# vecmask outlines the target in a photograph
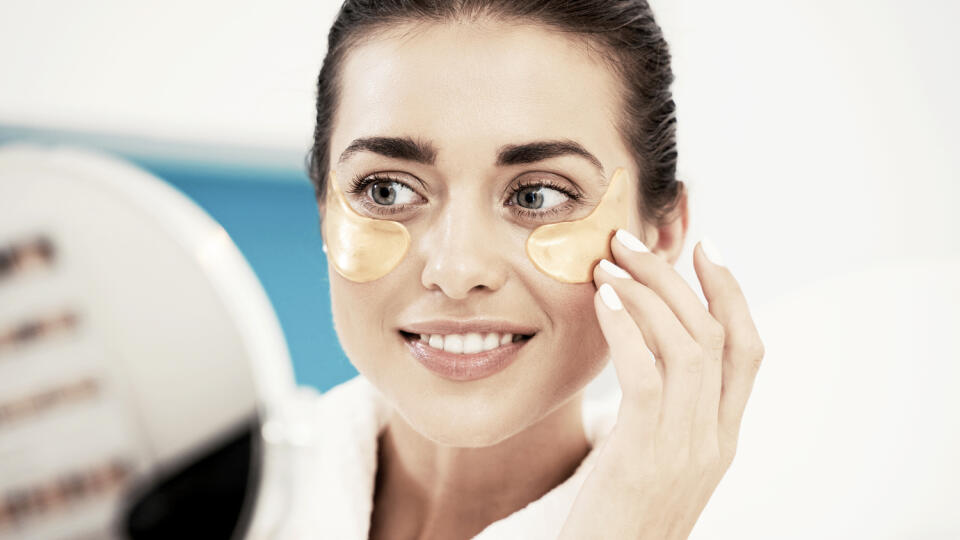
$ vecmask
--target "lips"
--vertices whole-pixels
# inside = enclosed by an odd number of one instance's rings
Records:
[[[487,318],[462,319],[438,319],[413,322],[400,327],[398,331],[411,354],[419,363],[437,375],[451,380],[464,381],[480,379],[494,374],[505,368],[516,359],[520,350],[537,334],[539,328],[503,319]],[[494,336],[498,341],[494,347]]]
[[[488,377],[504,369],[516,359],[521,349],[530,341],[531,337],[527,337],[501,345],[493,349],[469,354],[450,352],[430,346],[428,342],[421,340],[420,336],[401,331],[405,343],[414,358],[422,365],[434,373],[444,378],[457,381],[469,381]]]

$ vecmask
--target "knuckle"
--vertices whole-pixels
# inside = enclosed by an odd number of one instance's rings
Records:
[[[719,451],[715,446],[708,446],[700,451],[697,456],[696,465],[701,470],[713,470],[719,467],[722,461]]]
[[[739,354],[751,357],[762,357],[765,353],[765,349],[763,344],[759,337],[755,335],[745,335],[741,332],[739,335],[735,334],[728,336],[726,347],[729,349],[734,350]]]
[[[762,364],[765,353],[765,348],[762,342],[757,337],[756,339],[751,340],[746,348],[748,356],[751,360],[751,367],[754,372],[758,371]]]
[[[706,333],[707,345],[711,350],[718,351],[723,351],[726,338],[726,331],[721,323],[714,321],[708,329]]]
[[[659,377],[653,376],[648,377],[643,377],[635,383],[639,395],[641,395],[645,401],[659,401],[662,390],[662,384]]]
[[[690,345],[685,346],[681,355],[681,362],[687,372],[691,374],[698,374],[702,372],[704,361],[704,351],[702,347],[695,343]]]

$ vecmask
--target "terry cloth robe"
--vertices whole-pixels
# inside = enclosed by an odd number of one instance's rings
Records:
[[[366,540],[369,535],[376,475],[378,437],[386,425],[392,409],[376,388],[361,374],[321,394],[307,387],[300,387],[264,425],[265,459],[259,492],[247,538]],[[522,539],[556,539],[584,480],[595,464],[600,447],[615,423],[620,396],[618,392],[600,400],[583,400],[582,414],[586,436],[591,445],[591,450],[571,477],[523,508],[489,525],[473,539],[480,540]]]

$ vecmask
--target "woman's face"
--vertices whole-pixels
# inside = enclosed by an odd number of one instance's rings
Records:
[[[594,283],[564,284],[538,271],[524,251],[525,240],[538,225],[584,218],[601,199],[605,182],[620,165],[628,171],[631,197],[636,197],[636,165],[615,129],[619,106],[617,86],[611,72],[567,38],[540,27],[469,23],[409,27],[379,36],[349,51],[342,68],[342,90],[328,156],[340,189],[352,207],[363,216],[401,222],[413,240],[403,260],[387,275],[364,284],[346,280],[329,265],[333,320],[343,348],[355,367],[368,378],[414,429],[435,442],[455,446],[484,446],[494,444],[537,422],[576,394],[605,366],[608,351],[593,308]],[[492,375],[469,381],[447,379],[424,367],[411,353],[400,330],[422,321],[497,319],[537,329],[512,363]],[[383,149],[361,149],[340,157],[354,140],[370,137],[407,137],[433,149],[421,160],[403,158]],[[502,152],[509,147],[543,141],[574,141],[599,161],[599,165],[576,152],[550,156],[534,151]],[[350,192],[351,181],[375,175],[386,179],[359,192]],[[630,215],[630,230],[639,232],[639,215]]]

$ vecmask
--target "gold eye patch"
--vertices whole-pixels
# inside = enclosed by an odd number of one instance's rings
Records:
[[[543,225],[532,232],[526,242],[526,254],[540,271],[559,281],[569,283],[582,283],[592,281],[593,266],[603,258],[613,258],[609,246],[610,238],[617,228],[626,228],[629,214],[629,201],[625,170],[619,167],[614,173],[606,191],[597,207],[587,216],[580,220]],[[327,256],[338,273],[349,280],[362,283],[375,280],[387,274],[399,264],[409,249],[411,241],[408,230],[400,222],[363,217],[351,207],[337,187],[335,171],[331,170],[328,177],[325,214],[322,226],[327,249]]]
[[[543,225],[534,230],[529,236],[526,243],[527,255],[539,270],[559,281],[569,283],[582,283],[592,281],[593,268],[602,258],[613,259],[609,245],[611,236],[619,228],[626,228],[629,214],[629,201],[625,170],[617,167],[600,202],[589,215],[579,220]]]
[[[345,199],[337,187],[335,170],[331,170],[328,177],[326,201],[326,212],[322,224],[323,232],[327,248],[327,256],[338,273],[349,280],[357,282],[366,282],[375,280],[385,275],[398,265],[408,251],[410,244],[410,235],[406,228],[398,222],[364,217],[356,212]]]

